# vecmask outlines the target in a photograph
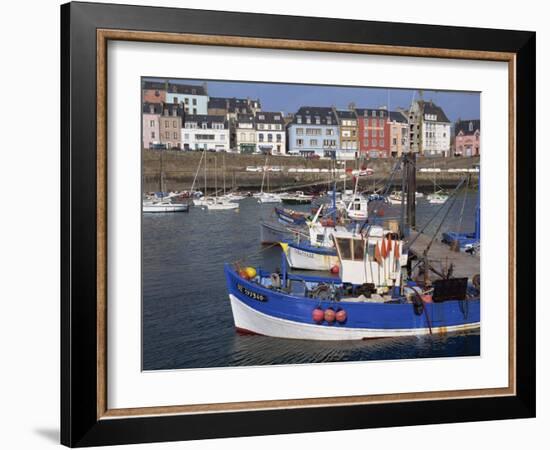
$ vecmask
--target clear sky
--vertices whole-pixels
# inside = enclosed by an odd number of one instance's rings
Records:
[[[294,113],[302,106],[334,106],[340,109],[346,109],[352,101],[359,108],[375,108],[388,105],[390,110],[394,110],[398,107],[408,109],[413,99],[419,100],[419,92],[413,89],[378,88],[310,85],[304,84],[288,84],[253,82],[237,81],[218,81],[187,79],[170,79],[171,82],[200,85],[206,81],[209,97],[230,97],[260,99],[263,111],[281,111],[285,113]],[[465,119],[480,119],[480,94],[476,92],[450,91],[439,91],[423,90],[423,100],[430,100],[442,107],[449,119],[454,123],[458,118]],[[153,78],[145,78],[149,80],[161,80]]]

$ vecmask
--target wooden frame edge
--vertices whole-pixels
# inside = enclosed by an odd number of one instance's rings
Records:
[[[516,309],[516,269],[515,265],[516,249],[516,202],[515,167],[516,147],[515,139],[516,117],[516,53],[381,45],[315,41],[307,41],[229,36],[120,30],[99,28],[96,32],[97,42],[97,184],[97,306],[97,420],[104,420],[134,417],[185,414],[197,414],[278,409],[305,408],[419,401],[511,396],[516,395],[516,325],[515,321]],[[200,45],[246,47],[257,48],[370,54],[395,56],[482,60],[507,62],[509,74],[509,248],[514,248],[509,263],[509,360],[508,387],[498,388],[373,395],[221,403],[193,405],[155,406],[148,407],[108,409],[107,400],[107,250],[106,246],[107,234],[106,226],[107,198],[107,115],[106,106],[107,84],[107,44],[108,40],[172,43]]]

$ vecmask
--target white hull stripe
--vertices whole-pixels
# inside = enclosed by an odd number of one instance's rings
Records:
[[[396,329],[363,329],[300,323],[267,315],[252,308],[240,301],[236,296],[229,294],[235,324],[236,328],[262,335],[281,338],[315,340],[361,340],[371,338],[393,337],[430,334],[429,328]],[[475,329],[479,328],[480,323],[467,324],[445,327],[434,327],[430,330],[434,334],[457,331]]]

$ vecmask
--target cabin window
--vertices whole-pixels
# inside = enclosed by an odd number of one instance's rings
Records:
[[[324,239],[324,235],[322,234],[317,234],[316,239],[317,243],[323,243]]]
[[[337,242],[340,252],[342,259],[352,260],[351,247],[351,240],[346,238],[337,238]]]
[[[353,242],[353,259],[357,261],[357,260],[362,261],[364,258],[364,250],[365,246],[364,245],[364,241],[361,239],[354,239]]]

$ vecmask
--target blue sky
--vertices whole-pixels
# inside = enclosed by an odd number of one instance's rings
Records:
[[[419,92],[412,89],[325,86],[301,84],[289,84],[231,81],[218,81],[187,79],[171,79],[169,81],[200,85],[206,81],[208,88],[208,94],[212,97],[260,98],[263,111],[282,111],[286,113],[296,112],[300,106],[335,106],[340,109],[346,109],[351,102],[355,103],[356,107],[374,108],[387,105],[393,110],[399,107],[408,108],[413,98],[419,100]],[[423,90],[423,96],[424,100],[430,100],[442,107],[450,120],[454,123],[458,118],[465,119],[480,119],[480,94],[476,92],[448,91],[439,91]],[[145,78],[149,80],[160,80],[153,78]]]

